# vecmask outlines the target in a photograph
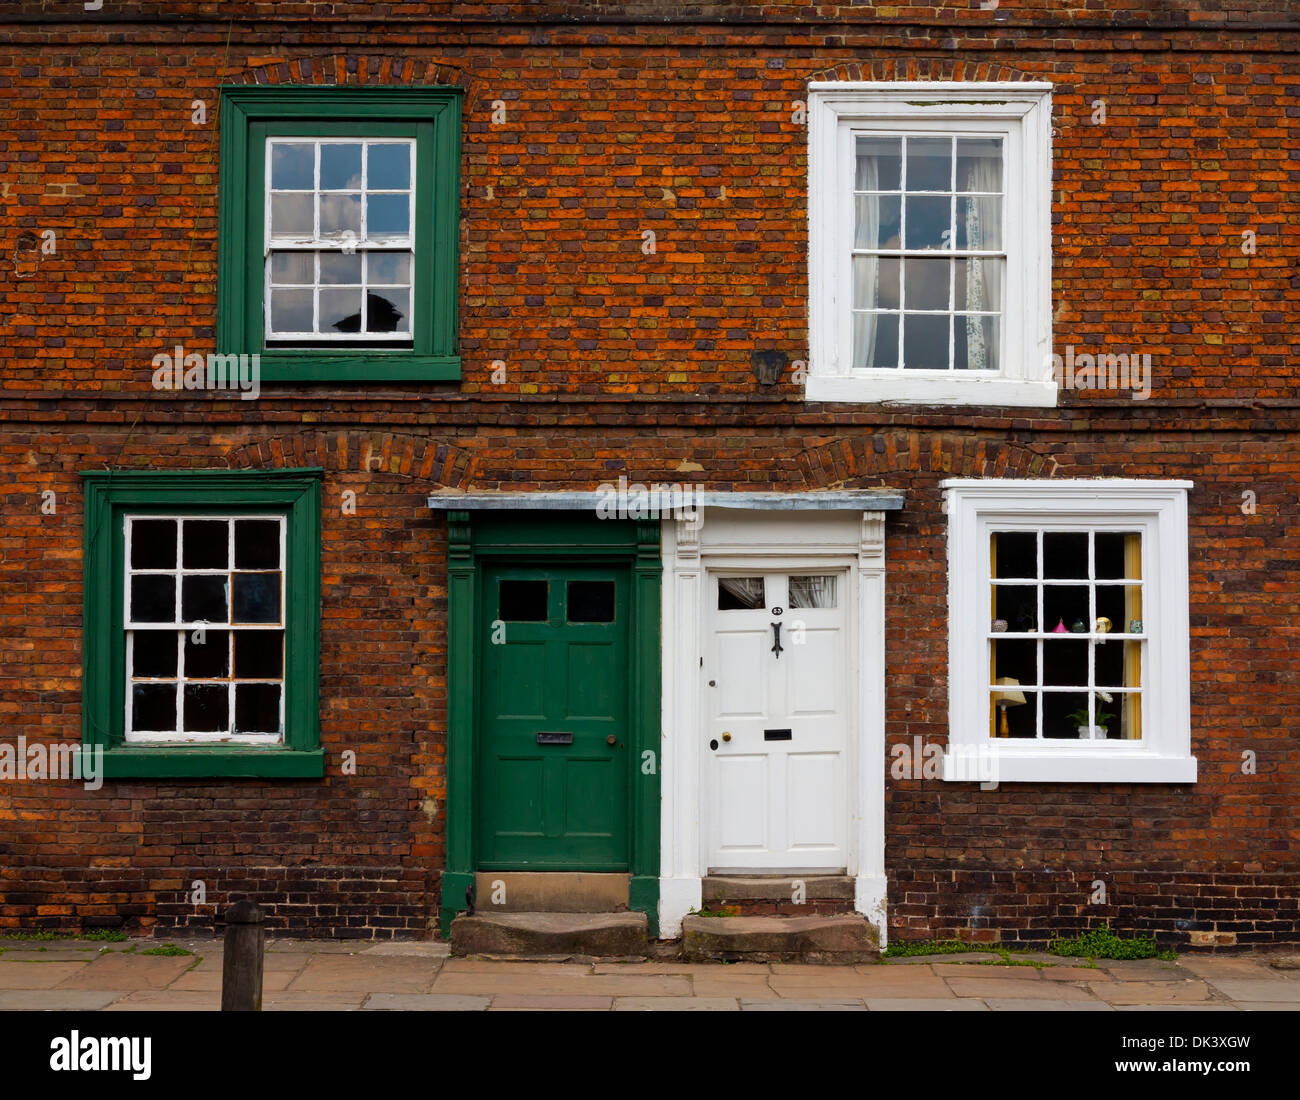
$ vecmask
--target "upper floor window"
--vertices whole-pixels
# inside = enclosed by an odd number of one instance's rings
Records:
[[[459,379],[456,349],[457,232],[459,201],[459,88],[259,87],[223,89],[219,352],[259,354],[261,378],[270,381],[378,381]]]
[[[813,400],[900,401],[933,404],[1054,405],[1057,388],[1050,371],[1050,90],[1042,84],[926,84],[813,84],[810,96],[810,365],[806,394]]]

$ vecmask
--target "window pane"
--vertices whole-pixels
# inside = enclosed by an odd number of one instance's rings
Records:
[[[408,194],[384,195],[367,195],[367,236],[371,239],[388,236],[408,236],[410,229],[410,200]]]
[[[956,199],[956,248],[977,251],[997,251],[1002,249],[1001,198],[969,197],[961,196]]]
[[[133,519],[131,523],[131,567],[139,569],[174,568],[176,563],[176,522],[172,520],[143,520]]]
[[[1088,692],[1043,692],[1043,736],[1047,738],[1076,740],[1080,739],[1079,727],[1089,728],[1086,713],[1089,703]]]
[[[951,228],[952,224],[951,201],[947,196],[917,196],[907,195],[905,207],[905,225],[904,244],[907,249],[949,249],[953,247]]]
[[[903,355],[905,368],[944,370],[948,369],[950,316],[930,314],[909,314],[904,317]]]
[[[130,620],[137,622],[175,622],[175,579],[171,576],[149,575],[136,575],[131,578],[130,593]]]
[[[1100,687],[1122,687],[1137,688],[1141,686],[1140,680],[1141,666],[1140,662],[1142,641],[1108,641],[1095,645],[1095,683]]]
[[[957,138],[957,190],[965,191],[1001,192],[1002,188],[1002,138]]]
[[[359,286],[362,281],[362,272],[363,256],[359,253],[326,252],[320,254],[320,282],[327,284],[354,284]]]
[[[133,678],[154,678],[173,677],[177,676],[178,636],[177,631],[133,631],[132,636],[132,666],[130,673]]]
[[[229,727],[229,706],[228,689],[225,684],[186,684],[183,689],[184,732],[226,732]]]
[[[1047,638],[1043,644],[1043,685],[1048,686],[1087,686],[1089,679],[1088,663],[1090,642],[1072,640],[1068,634]]]
[[[1035,738],[1037,734],[1037,707],[1039,693],[1012,683],[1005,683],[990,693],[993,727],[996,736],[1008,736],[1014,738]]]
[[[907,258],[904,263],[906,283],[906,309],[911,310],[949,310],[950,280],[952,260],[946,259],[929,259]],[[945,361],[947,356],[946,337],[947,321],[944,317],[945,340],[944,353]]]
[[[188,520],[183,523],[182,534],[182,554],[183,564],[186,569],[203,569],[226,568],[228,564],[228,546],[229,530],[227,521]]]
[[[320,332],[361,332],[361,310],[362,292],[360,287],[345,289],[321,289],[320,294]]]
[[[133,731],[174,731],[176,727],[176,688],[174,684],[135,684],[132,688],[132,716],[131,727]]]
[[[376,289],[367,293],[367,332],[410,332],[409,312],[410,314],[409,291],[402,289]]]
[[[280,702],[281,686],[277,684],[240,684],[235,687],[236,710],[235,719],[235,733],[280,733]]]
[[[859,136],[857,140],[857,154],[855,188],[859,190],[899,190],[901,186],[901,139],[897,137],[875,136]]]
[[[271,232],[273,237],[312,238],[313,233],[313,197],[310,193],[304,194],[276,194],[271,197]]]
[[[936,191],[951,190],[952,166],[952,140],[948,138],[921,138],[909,137],[907,141],[906,191]]]
[[[273,520],[237,520],[235,526],[235,567],[239,569],[277,569],[280,565],[280,522]]]
[[[278,143],[271,144],[271,186],[278,190],[311,190],[314,185],[314,145],[310,143]]]
[[[1096,586],[1096,608],[1098,617],[1105,617],[1111,620],[1111,633],[1142,633],[1142,630],[1132,630],[1133,623],[1142,621],[1142,586],[1100,585]]]
[[[368,280],[369,284],[410,284],[410,253],[402,252],[372,252],[367,254]]]
[[[229,636],[227,631],[187,631],[184,636],[185,656],[184,672],[187,679],[205,679],[224,678],[229,675]],[[201,637],[202,641],[196,641],[196,632]]]
[[[958,314],[954,317],[954,366],[960,370],[998,370],[1000,359],[1000,319],[993,316],[978,316]]]
[[[866,256],[856,256],[853,261],[854,271],[854,309],[897,309],[899,304],[901,261],[897,258]]]
[[[360,236],[361,228],[361,195],[341,194],[321,194],[320,199],[320,234],[322,238],[337,237],[349,233]]]
[[[271,323],[273,332],[311,332],[313,328],[313,292],[309,290],[286,290],[274,289],[271,293]]]
[[[721,577],[719,581],[718,610],[735,610],[762,609],[766,607],[764,577]]]
[[[188,622],[211,622],[224,623],[228,621],[228,574],[215,575],[191,575],[182,578],[182,620]]]
[[[860,314],[854,314],[854,352],[853,367],[858,368],[898,368],[899,315],[895,314]]]
[[[856,225],[854,247],[861,248],[894,250],[901,248],[901,196],[856,196]]]
[[[278,623],[280,619],[280,599],[281,573],[240,573],[233,576],[233,621],[239,623]]]
[[[410,159],[410,145],[404,144],[371,144],[368,148],[368,170],[367,187],[372,190],[397,189],[408,189],[411,184]]]
[[[1135,532],[1098,532],[1095,537],[1096,575],[1098,579],[1141,579],[1140,558],[1140,534]]]
[[[1001,285],[1004,261],[998,258],[959,258],[954,261],[955,267],[954,308],[959,311],[996,311],[1001,309]]]
[[[615,620],[615,581],[569,581],[567,585],[567,621],[574,623],[609,623]]]
[[[1044,612],[1044,630],[1049,633],[1066,634],[1087,629],[1089,610],[1089,591],[1087,586],[1054,586],[1049,584],[1044,586],[1043,594]]]
[[[320,154],[320,186],[322,190],[361,189],[362,146],[358,143],[347,144],[322,144]]]
[[[1023,639],[994,638],[991,642],[990,674],[993,684],[1006,686],[1005,681],[1009,676],[1017,685],[1031,687],[1038,684],[1038,644],[1035,640]]]
[[[509,622],[541,622],[547,620],[548,582],[541,580],[503,580],[499,584],[498,619]]]
[[[1046,532],[1043,537],[1043,552],[1044,576],[1049,579],[1086,579],[1088,575],[1088,533],[1077,533]]]
[[[1035,578],[1037,574],[1037,534],[1033,532],[996,532],[992,535],[993,545],[993,575],[997,578]]]
[[[312,285],[315,278],[315,252],[276,252],[271,255],[271,279],[274,284]]]
[[[836,608],[836,585],[837,579],[835,575],[789,576],[789,605],[791,609]]]
[[[993,619],[1007,622],[1009,632],[1018,633],[1031,633],[1037,630],[1037,590],[1036,586],[998,585],[993,587]]]
[[[281,679],[283,671],[283,654],[284,632],[267,630],[235,631],[234,658],[234,676],[238,679]]]

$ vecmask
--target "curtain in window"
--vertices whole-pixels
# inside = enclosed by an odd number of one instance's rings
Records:
[[[854,308],[875,308],[879,306],[878,280],[879,276],[879,259],[876,255],[854,257]],[[856,211],[855,248],[879,248],[880,195],[856,196]],[[853,313],[854,367],[873,367],[878,315],[869,313]],[[859,153],[856,160],[857,166],[856,189],[874,191],[879,185],[877,158]]]
[[[789,581],[789,601],[791,609],[804,608],[813,609],[835,607],[835,577],[831,575],[818,575],[814,576],[790,576]]]
[[[745,609],[756,609],[765,607],[764,594],[764,583],[762,578],[733,577],[727,578],[719,578],[720,588],[739,602]]]
[[[965,304],[957,303],[958,309],[1001,312],[1001,286],[997,262],[973,258],[969,263]],[[957,200],[964,205],[969,249],[976,251],[985,250],[987,242],[1002,242],[1001,203],[984,201],[970,195]],[[988,345],[983,317],[969,315],[965,318],[967,342],[967,367],[972,370],[988,369],[997,363],[990,363],[990,356],[997,352]],[[981,157],[974,160],[966,179],[957,184],[966,191],[995,192],[1001,189],[1000,164],[993,160]]]

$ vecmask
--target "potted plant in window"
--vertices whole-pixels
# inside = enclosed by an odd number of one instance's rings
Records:
[[[1111,713],[1098,710],[1093,717],[1093,724],[1089,725],[1089,713],[1086,707],[1067,714],[1067,720],[1074,722],[1080,739],[1106,739],[1108,734],[1108,723],[1115,716]]]

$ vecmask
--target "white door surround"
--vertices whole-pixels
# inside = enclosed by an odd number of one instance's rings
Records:
[[[748,509],[739,500],[732,507],[704,505],[692,518],[662,520],[663,593],[660,935],[679,936],[683,917],[702,903],[702,880],[709,867],[705,782],[710,722],[703,665],[715,616],[711,602],[717,598],[710,574],[841,574],[844,636],[846,646],[844,768],[844,867],[856,881],[855,908],[877,925],[884,944],[886,885],[884,862],[884,508],[898,508],[902,500],[866,490],[858,502],[846,493],[820,504],[815,493],[790,494],[785,511],[769,500]]]

